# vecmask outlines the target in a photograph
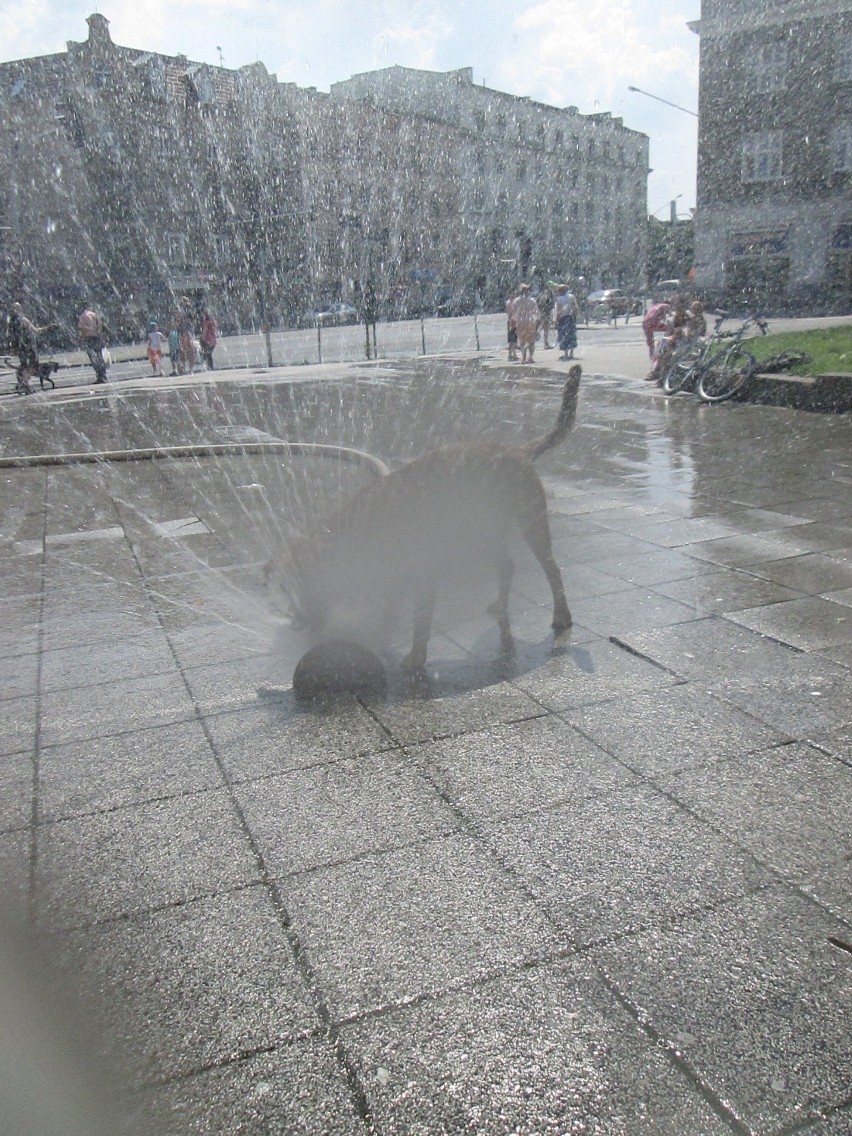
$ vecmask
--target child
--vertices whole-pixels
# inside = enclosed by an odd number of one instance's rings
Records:
[[[171,366],[171,376],[175,376],[184,372],[180,360],[180,351],[179,334],[176,326],[171,326],[168,337]]]
[[[167,339],[159,329],[156,321],[150,321],[148,327],[148,357],[152,367],[153,376],[163,376],[162,361],[164,349],[167,343]]]

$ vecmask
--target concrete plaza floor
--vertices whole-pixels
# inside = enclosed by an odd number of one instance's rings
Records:
[[[0,1051],[23,1053],[13,1086],[47,1133],[52,1085],[63,1132],[394,1134],[847,1135],[852,1128],[852,418],[744,405],[702,406],[687,396],[665,401],[623,367],[592,368],[587,361],[577,425],[568,442],[539,461],[575,628],[554,643],[546,584],[535,562],[520,555],[510,608],[518,655],[501,661],[494,624],[482,614],[493,583],[440,606],[426,684],[411,685],[398,672],[406,628],[388,647],[389,694],[303,709],[292,699],[292,669],[305,647],[264,590],[263,561],[286,545],[289,527],[371,475],[338,463],[273,454],[2,469],[0,842],[7,983],[32,992],[20,1015],[0,1014]],[[3,457],[275,438],[357,446],[395,465],[433,445],[475,436],[514,443],[551,426],[566,368],[549,352],[536,367],[509,367],[495,354],[292,369],[262,376],[226,371],[180,385],[147,380],[2,402]],[[84,1023],[69,1050],[54,1002],[57,985],[81,1000]],[[94,1120],[99,1105],[77,1098],[94,1071],[122,1119]],[[49,961],[28,969],[18,943],[34,927]]]

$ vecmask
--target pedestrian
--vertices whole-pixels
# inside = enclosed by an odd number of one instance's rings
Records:
[[[191,304],[189,297],[181,297],[179,307],[176,313],[176,323],[179,341],[179,359],[178,370],[179,374],[194,373],[197,360]]]
[[[508,294],[506,303],[507,325],[508,361],[517,361],[517,350],[518,338],[514,318],[514,305],[517,298],[517,291],[513,289]]]
[[[87,305],[82,310],[78,319],[78,334],[80,342],[87,354],[89,361],[95,372],[97,384],[105,383],[107,379],[107,367],[104,355],[106,345],[104,338],[105,331],[102,317]]]
[[[578,307],[577,320],[582,319],[586,327],[588,327],[589,321],[589,308],[588,299],[589,291],[587,279],[582,275],[577,278],[576,288],[574,293]]]
[[[577,345],[577,319],[580,311],[577,299],[568,289],[567,285],[563,283],[557,286],[554,308],[558,345],[562,353],[559,360],[566,361],[573,358],[574,350]]]
[[[665,329],[666,325],[666,318],[670,309],[669,302],[660,302],[650,308],[643,318],[642,325],[648,349],[649,358],[653,360],[655,353],[655,334]]]
[[[214,370],[213,351],[216,346],[218,338],[218,328],[215,320],[209,311],[205,310],[201,319],[200,340],[201,352],[208,370]]]
[[[547,282],[539,293],[537,300],[539,315],[539,320],[543,342],[543,349],[549,349],[553,346],[548,343],[548,336],[551,329],[554,305],[554,296],[551,283]]]
[[[168,337],[169,352],[171,367],[170,375],[173,377],[183,372],[181,371],[179,335],[175,317],[172,321],[172,325],[169,330]]]
[[[372,281],[368,282],[362,292],[361,303],[361,315],[365,323],[365,334],[366,358],[370,360],[371,354],[370,332],[372,328],[372,357],[377,360],[377,341],[376,334],[379,311],[379,299]]]
[[[707,322],[704,313],[704,305],[700,300],[696,300],[691,305],[687,315],[686,330],[687,338],[693,340],[706,338],[707,333]]]
[[[150,321],[148,325],[147,342],[147,351],[153,375],[159,377],[163,376],[162,362],[164,350],[168,343],[166,336],[160,331],[156,321]]]
[[[678,295],[673,300],[665,319],[665,333],[656,346],[653,366],[646,380],[655,382],[658,386],[662,385],[664,376],[671,363],[677,347],[687,337],[689,313],[685,297]]]
[[[539,320],[539,310],[536,301],[532,298],[530,284],[524,283],[519,286],[519,293],[513,304],[513,314],[518,344],[521,350],[521,363],[532,363]]]
[[[16,302],[11,305],[8,320],[8,339],[11,351],[19,360],[15,391],[20,394],[31,394],[30,378],[38,374],[39,364],[37,337],[47,331],[53,325],[37,326],[25,316],[21,304]]]

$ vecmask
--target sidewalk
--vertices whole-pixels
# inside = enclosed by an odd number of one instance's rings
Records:
[[[96,1041],[63,1058],[100,1070],[118,1066],[124,1122],[105,1121],[102,1132],[245,1134],[526,1134],[844,1136],[852,1131],[852,878],[852,418],[653,397],[627,377],[607,378],[589,353],[576,432],[540,463],[575,628],[554,645],[546,584],[537,565],[519,554],[510,608],[518,656],[499,662],[495,624],[482,614],[494,581],[440,608],[426,688],[410,688],[397,670],[408,628],[388,647],[389,697],[306,710],[295,705],[289,681],[306,644],[276,621],[263,588],[263,557],[318,492],[333,494],[353,473],[278,455],[3,470],[1,644],[0,857],[7,923],[33,922],[51,945],[54,966],[85,999]],[[175,388],[154,379],[3,402],[4,453],[84,452],[260,435],[353,445],[395,464],[432,445],[477,436],[513,443],[551,426],[566,364],[522,368],[465,356],[223,374]],[[63,1133],[98,1132],[63,1095]],[[50,1045],[43,1046],[49,1082],[61,1088]]]

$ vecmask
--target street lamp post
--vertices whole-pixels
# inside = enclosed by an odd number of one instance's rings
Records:
[[[634,86],[628,86],[628,90],[635,93],[640,93],[648,97],[672,107],[692,116],[698,118],[698,113],[692,110],[679,105],[661,97],[648,92]]]

